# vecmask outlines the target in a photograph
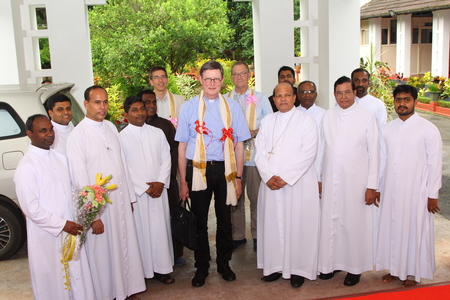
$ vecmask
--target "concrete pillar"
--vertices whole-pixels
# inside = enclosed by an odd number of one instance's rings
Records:
[[[8,60],[5,65],[8,74],[12,74],[10,81],[6,80],[5,75],[0,76],[0,84],[33,84],[40,83],[42,77],[51,76],[54,82],[67,82],[76,83],[72,92],[79,103],[82,104],[84,90],[93,83],[93,75],[90,42],[89,26],[87,16],[87,5],[106,4],[106,0],[89,0],[71,1],[49,0],[0,0],[2,9],[0,13],[1,19],[1,24],[12,30],[13,37],[2,32],[1,37],[5,37],[5,47],[0,47],[1,62]],[[38,42],[39,38],[48,38],[50,47],[51,69],[41,70],[40,63]],[[46,7],[47,29],[39,30],[36,27],[35,7]]]
[[[450,10],[439,10],[437,11],[433,11],[433,31],[432,42],[432,59],[431,74],[436,76],[440,76],[449,77],[450,34]]]
[[[256,89],[268,96],[272,95],[273,89],[278,82],[277,73],[280,67],[285,65],[294,68],[294,51],[293,0],[279,0],[275,1],[269,0],[253,0],[254,51],[254,58],[256,82]]]
[[[374,61],[380,61],[381,53],[381,36],[382,28],[381,24],[382,18],[371,18],[373,19],[369,19],[369,43],[370,47],[369,52],[374,54],[374,58],[373,56]]]
[[[397,35],[396,58],[396,72],[403,75],[405,78],[410,77],[411,71],[410,72],[411,54],[411,14],[406,15],[397,15]]]
[[[17,61],[17,50],[15,42],[14,27],[13,8],[10,0],[0,0],[0,38],[2,45],[0,48],[0,65],[2,70],[0,73],[0,84],[17,84],[19,81],[19,74],[16,61]]]
[[[333,86],[335,81],[340,77],[344,75],[350,77],[351,72],[359,66],[359,48],[360,40],[359,36],[360,26],[360,0],[321,0],[319,8],[319,55],[318,59],[320,88],[319,89],[319,104],[324,108],[328,108],[335,105],[335,99],[333,93]]]

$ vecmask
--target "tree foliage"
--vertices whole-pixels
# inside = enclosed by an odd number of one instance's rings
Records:
[[[156,65],[167,66],[174,72],[181,72],[185,66],[195,62],[199,56],[214,56],[224,50],[220,48],[229,38],[232,32],[228,25],[226,13],[226,3],[222,0],[114,0],[103,6],[95,6],[89,13],[92,53],[95,73],[100,79],[100,83],[105,85],[118,84],[122,86],[131,86],[138,89],[145,85],[148,80],[147,75],[151,67]]]
[[[232,0],[227,0],[227,14],[230,27],[234,30],[234,34],[226,45],[225,54],[229,59],[246,61],[248,63],[252,63],[254,56],[253,31],[252,4],[251,2],[235,2]]]

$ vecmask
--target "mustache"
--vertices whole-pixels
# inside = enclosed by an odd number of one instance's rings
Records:
[[[403,109],[401,108],[405,109],[409,109],[405,106],[399,106],[398,109]]]

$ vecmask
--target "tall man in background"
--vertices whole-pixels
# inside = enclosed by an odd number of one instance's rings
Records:
[[[317,126],[320,126],[321,121],[325,111],[324,109],[316,105],[315,103],[317,96],[317,91],[315,83],[311,81],[303,81],[298,85],[297,92],[297,97],[300,101],[300,105],[296,108],[302,111],[307,113],[313,117],[316,122]]]
[[[232,210],[233,238],[233,248],[235,249],[240,245],[246,243],[245,232],[245,226],[246,222],[245,217],[245,190],[250,201],[251,221],[251,232],[253,239],[253,247],[256,252],[257,245],[257,210],[258,194],[261,178],[254,162],[255,152],[254,139],[258,133],[262,118],[272,112],[271,106],[266,96],[249,87],[248,82],[251,77],[251,73],[247,64],[239,60],[233,65],[231,70],[232,80],[235,86],[227,96],[236,101],[240,106],[245,116],[252,138],[244,142],[244,169],[242,177],[242,193],[238,200],[237,208]]]
[[[294,86],[295,82],[295,73],[293,69],[291,67],[287,66],[282,66],[279,70],[277,75],[278,79],[278,83],[286,82],[292,85],[294,89],[295,95],[295,100],[294,104],[297,108],[300,104],[300,103],[297,97],[297,88]],[[275,112],[279,110],[276,106],[272,95],[268,98],[272,107],[274,113]]]
[[[71,102],[70,98],[63,94],[55,94],[48,98],[46,105],[48,114],[49,114],[55,133],[55,140],[51,148],[65,155],[66,155],[66,146],[68,137],[74,128],[71,122],[72,118],[72,113]]]

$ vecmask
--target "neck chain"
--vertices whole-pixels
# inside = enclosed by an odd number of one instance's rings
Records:
[[[272,137],[272,147],[270,152],[268,152],[269,155],[268,160],[270,160],[272,154],[274,154],[273,150],[280,140],[282,136],[283,136],[286,131],[291,120],[295,112],[292,112],[292,113],[287,123],[286,122],[286,126],[284,129],[281,133],[277,140],[273,144],[274,139],[274,135],[278,114],[279,116],[279,112],[276,116],[275,123],[273,128]]]

